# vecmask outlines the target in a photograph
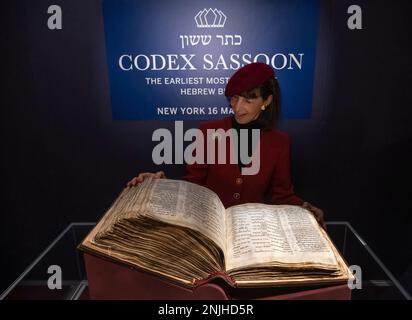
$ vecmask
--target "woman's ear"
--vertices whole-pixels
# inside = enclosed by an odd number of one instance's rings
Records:
[[[264,105],[267,106],[268,106],[272,103],[273,99],[273,95],[269,95],[264,102]]]

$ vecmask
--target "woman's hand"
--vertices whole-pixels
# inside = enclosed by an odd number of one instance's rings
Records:
[[[157,179],[159,179],[166,178],[166,177],[163,171],[159,171],[155,173],[145,172],[146,173],[141,173],[137,176],[133,178],[128,182],[127,183],[127,187],[131,187],[135,186],[140,183],[147,177],[151,177]]]
[[[320,209],[307,202],[304,202],[302,206],[304,208],[312,212],[314,216],[320,225],[326,230],[326,226],[324,220],[324,215],[323,210]]]

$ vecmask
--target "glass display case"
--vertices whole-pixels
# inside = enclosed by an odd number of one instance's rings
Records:
[[[82,253],[76,248],[96,223],[76,222],[69,225],[26,269],[0,296],[0,300],[35,300],[39,299],[58,300],[88,300],[88,285]],[[348,222],[327,222],[327,232],[347,262],[351,266],[359,266],[361,269],[362,289],[352,289],[352,300],[377,299],[410,299],[412,298]],[[62,281],[57,285],[51,280],[60,271]]]

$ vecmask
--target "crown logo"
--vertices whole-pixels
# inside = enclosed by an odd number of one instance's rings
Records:
[[[208,9],[205,8],[197,13],[198,14],[194,17],[197,27],[200,28],[223,28],[225,24],[227,18],[226,16],[222,11],[215,9],[210,8]]]

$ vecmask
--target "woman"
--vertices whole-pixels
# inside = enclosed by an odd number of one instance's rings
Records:
[[[247,129],[248,135],[247,149],[250,156],[255,151],[251,142],[252,129],[260,129],[260,164],[258,173],[254,175],[242,175],[241,169],[249,165],[242,162],[238,152],[238,164],[216,164],[191,164],[186,166],[186,174],[183,179],[206,187],[218,194],[225,207],[246,203],[258,203],[269,202],[273,204],[285,204],[302,206],[312,212],[320,224],[324,227],[323,211],[298,197],[294,194],[290,173],[290,161],[289,140],[287,135],[273,128],[278,118],[280,107],[280,94],[278,82],[275,78],[273,69],[265,63],[253,63],[240,68],[229,80],[224,94],[229,97],[234,116],[215,121],[204,122],[200,126],[201,131],[206,135],[207,129],[222,129],[226,131],[232,128],[238,132],[238,138],[241,129]],[[142,182],[145,177],[166,178],[164,172],[160,171],[156,173],[142,173],[130,180],[126,185],[130,187]],[[229,139],[226,150],[230,150],[231,146]]]

